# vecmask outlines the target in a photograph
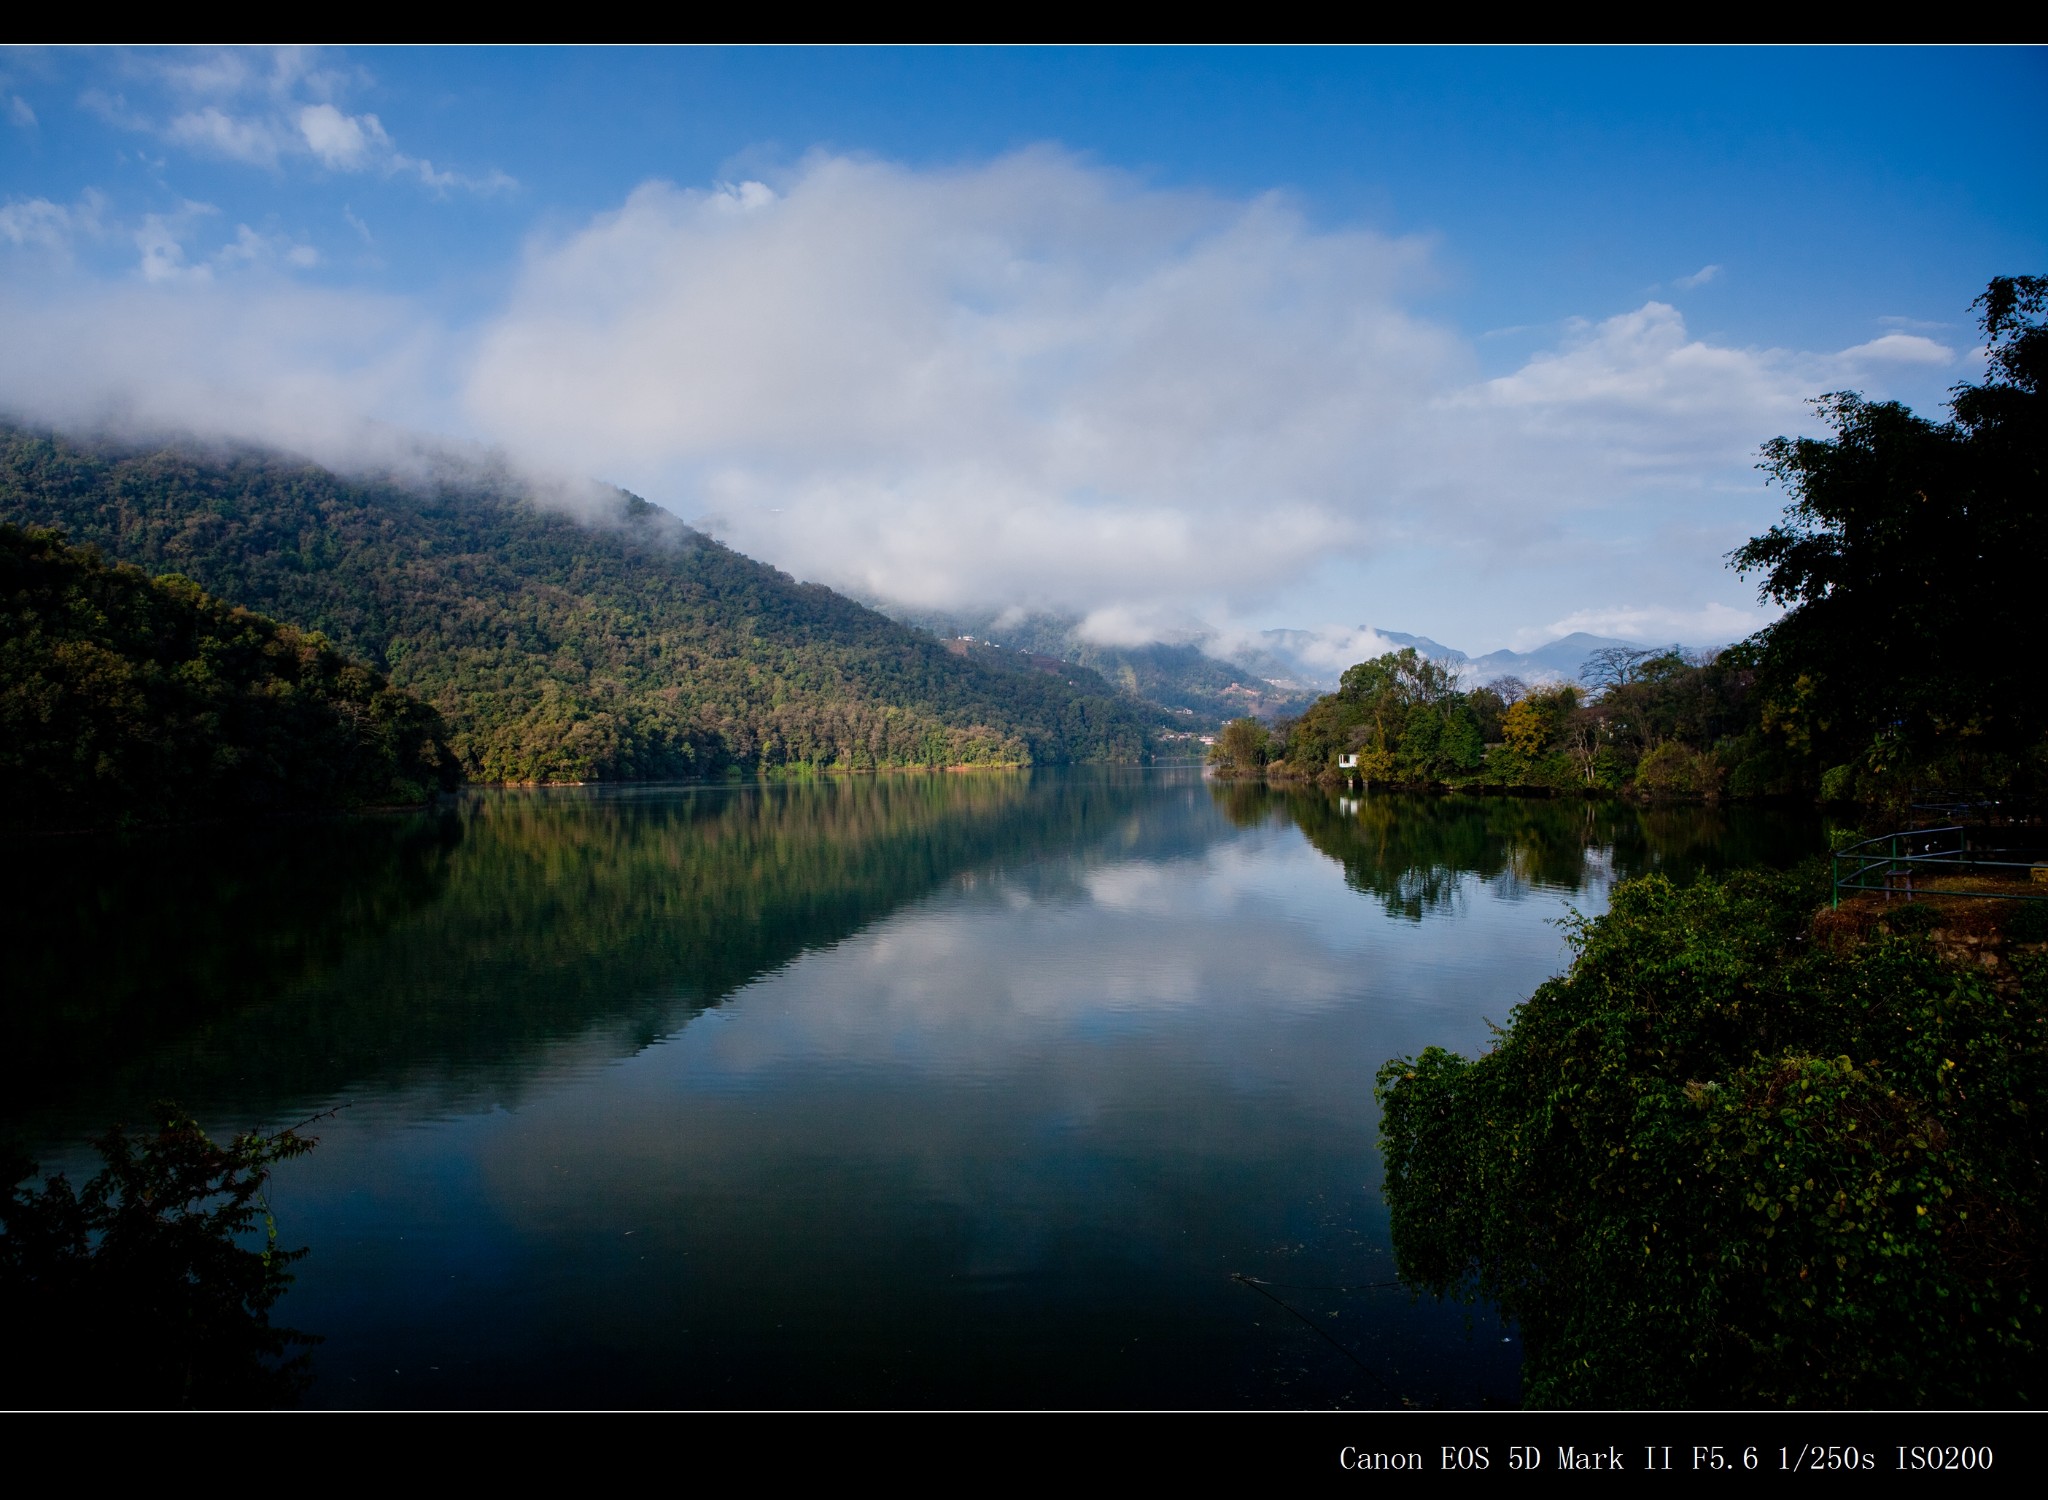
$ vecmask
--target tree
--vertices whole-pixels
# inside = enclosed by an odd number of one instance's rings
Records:
[[[106,1165],[78,1191],[59,1173],[37,1190],[20,1185],[36,1168],[17,1161],[8,1180],[16,1184],[0,1202],[0,1314],[10,1338],[4,1403],[11,1406],[268,1406],[289,1400],[305,1383],[310,1354],[289,1352],[317,1339],[270,1323],[269,1312],[293,1278],[286,1268],[306,1251],[280,1251],[262,1191],[273,1165],[311,1150],[317,1141],[291,1129],[269,1136],[242,1134],[222,1148],[173,1106],[162,1105],[156,1132],[137,1139],[117,1125],[94,1143]],[[262,1249],[241,1244],[255,1233],[259,1211],[264,1224]]]
[[[1227,723],[1212,745],[1209,755],[1210,762],[1224,769],[1245,771],[1255,770],[1264,765],[1269,757],[1270,739],[1267,729],[1254,718],[1240,717]]]
[[[1781,522],[1730,555],[1735,568],[1762,574],[1760,596],[1792,608],[1757,638],[1765,723],[1824,767],[1841,763],[1896,789],[1916,780],[2039,780],[2048,712],[2030,642],[2039,634],[2039,589],[2048,569],[2048,335],[2040,316],[2048,305],[2048,277],[1997,277],[1975,304],[1990,352],[1988,379],[1952,390],[1950,422],[1935,424],[1898,405],[1837,391],[1816,403],[1833,437],[1774,439],[1761,466],[1794,497]]]
[[[1636,680],[1644,664],[1664,654],[1653,649],[1616,646],[1601,648],[1591,653],[1581,667],[1581,679],[1597,693],[1628,685]]]

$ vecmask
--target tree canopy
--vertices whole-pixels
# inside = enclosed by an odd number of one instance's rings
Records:
[[[58,533],[0,525],[0,773],[10,786],[4,822],[66,827],[255,811],[320,811],[375,804],[417,803],[458,778],[440,719],[432,710],[324,640],[221,601],[182,577],[149,578],[137,567],[107,564],[95,551],[67,546]]]
[[[1794,497],[1781,522],[1731,554],[1735,567],[1762,574],[1761,596],[1792,608],[1757,639],[1767,723],[1796,750],[1871,781],[1997,784],[2040,781],[2048,712],[2031,643],[2039,636],[2039,589],[2048,572],[2048,350],[2048,277],[1998,277],[1976,303],[1990,354],[1988,379],[1953,390],[1949,422],[1930,422],[1900,405],[1838,391],[1817,403],[1832,437],[1775,439],[1765,447],[1765,468]]]
[[[1414,647],[1405,647],[1346,669],[1337,692],[1320,699],[1288,728],[1286,755],[1290,764],[1311,774],[1331,767],[1341,753],[1356,753],[1358,774],[1370,781],[1434,782],[1480,768],[1484,744],[1476,706],[1459,692],[1456,670],[1420,654]]]

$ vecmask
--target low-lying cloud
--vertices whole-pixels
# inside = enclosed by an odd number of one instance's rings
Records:
[[[530,242],[505,301],[466,326],[417,297],[310,287],[299,277],[319,256],[283,237],[224,222],[203,203],[120,223],[102,198],[0,204],[0,248],[17,258],[1,296],[0,405],[51,420],[117,420],[288,444],[329,462],[385,462],[405,431],[494,446],[536,471],[617,480],[797,575],[928,608],[1054,608],[1086,617],[1097,638],[1125,640],[1243,619],[1333,563],[1367,567],[1413,557],[1452,576],[1531,574],[1603,535],[1652,536],[1682,512],[1699,537],[1731,484],[1753,496],[1759,440],[1810,425],[1809,398],[1896,369],[1931,370],[1959,357],[1925,333],[1893,332],[1835,355],[1731,346],[1698,338],[1666,302],[1570,325],[1518,370],[1484,379],[1472,342],[1415,309],[1436,276],[1429,240],[1318,225],[1284,195],[1239,199],[1160,189],[1054,149],[1035,149],[977,165],[926,171],[849,155],[814,155],[773,179],[693,188],[648,181],[612,211]],[[265,77],[197,78],[186,113],[139,122],[257,160],[293,151],[331,171],[394,170],[396,148],[374,116],[345,110],[340,85],[287,69]],[[124,235],[137,245],[132,272],[114,281],[78,270],[67,246]],[[1726,540],[1694,569],[1698,597],[1674,598],[1665,614],[1706,621]],[[1579,604],[1584,596],[1562,586],[1521,617],[1532,622]]]
[[[851,158],[814,158],[776,190],[755,182],[700,192],[655,182],[576,235],[534,247],[511,303],[482,337],[466,398],[478,426],[558,461],[641,476],[682,508],[712,516],[736,543],[806,573],[922,605],[1031,602],[1081,608],[1271,588],[1319,547],[1359,545],[1371,524],[1359,465],[1397,465],[1399,424],[1467,368],[1459,341],[1402,306],[1427,271],[1428,246],[1364,232],[1315,232],[1281,199],[1230,202],[1153,190],[1047,150],[960,171],[924,173]]]
[[[1716,345],[1691,336],[1678,309],[1663,303],[1563,329],[1556,345],[1501,379],[1481,380],[1469,343],[1412,310],[1433,275],[1428,241],[1317,227],[1282,196],[1242,201],[1160,191],[1052,150],[949,171],[919,172],[876,161],[819,155],[778,181],[692,190],[653,182],[578,231],[532,245],[516,292],[482,337],[464,399],[477,426],[553,461],[614,472],[796,572],[924,607],[1027,605],[1081,612],[1101,639],[1125,639],[1199,598],[1213,616],[1271,597],[1324,560],[1430,547],[1496,556],[1563,542],[1576,516],[1621,507],[1647,528],[1669,495],[1749,467],[1761,439],[1805,423],[1807,398],[1885,363],[1951,361],[1954,352],[1921,337],[1893,333],[1835,357]]]

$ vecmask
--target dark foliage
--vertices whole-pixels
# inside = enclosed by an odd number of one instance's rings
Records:
[[[270,1311],[293,1278],[286,1268],[306,1251],[281,1251],[261,1193],[273,1165],[311,1150],[316,1141],[288,1130],[272,1136],[240,1135],[223,1148],[171,1106],[162,1107],[156,1132],[136,1138],[117,1125],[94,1143],[106,1165],[79,1190],[60,1173],[36,1188],[21,1184],[36,1168],[17,1161],[0,1214],[0,1324],[8,1330],[4,1402],[16,1408],[269,1406],[290,1402],[308,1379],[312,1336],[270,1324]],[[242,1243],[261,1233],[261,1249]]]
[[[1766,446],[1766,467],[1795,499],[1782,522],[1732,554],[1736,567],[1763,573],[1762,595],[1793,608],[1758,640],[1768,723],[1794,752],[1844,774],[1836,779],[1845,793],[1857,782],[1866,796],[1914,781],[1990,785],[2038,782],[2042,772],[2048,712],[2030,642],[2038,635],[2038,593],[2048,570],[2048,331],[2048,277],[1997,278],[1977,304],[1991,352],[1991,377],[1982,385],[1955,388],[1950,422],[1935,424],[1897,405],[1837,392],[1818,404],[1834,435],[1829,439],[1779,438]]]
[[[2037,954],[2002,991],[1978,962],[1951,962],[1924,931],[1848,939],[1813,925],[1819,879],[1748,875],[1681,888],[1656,875],[1617,888],[1609,915],[1576,924],[1574,967],[1519,1007],[1492,1053],[1471,1061],[1434,1048],[1379,1071],[1387,1189],[1402,1274],[1420,1289],[1495,1300],[1526,1338],[1525,1393],[1531,1404],[1633,1407],[1731,1405],[2027,1405],[2041,1398],[2044,1325],[2033,1276],[2048,1228],[2041,1131],[2048,1104],[2048,974]]]
[[[260,811],[309,811],[420,801],[458,776],[434,711],[334,650],[325,640],[215,599],[184,578],[150,578],[134,566],[108,565],[95,550],[67,547],[58,534],[0,525],[0,774],[9,789],[0,823],[66,827]]]
[[[1085,669],[968,659],[821,586],[800,584],[713,541],[639,499],[619,493],[605,514],[578,519],[530,503],[513,484],[472,477],[419,487],[352,479],[275,455],[123,450],[0,428],[0,516],[65,529],[153,572],[179,571],[222,596],[319,630],[443,713],[463,769],[473,778],[513,781],[669,778],[733,773],[1140,758],[1146,752],[1146,714]]]

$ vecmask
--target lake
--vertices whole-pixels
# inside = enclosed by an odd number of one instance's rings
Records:
[[[49,1170],[90,1175],[89,1135],[174,1098],[218,1136],[317,1116],[318,1149],[278,1169],[270,1195],[283,1245],[311,1247],[275,1320],[322,1335],[308,1404],[329,1406],[1054,1407],[1513,1406],[1520,1349],[1489,1309],[1418,1303],[1393,1282],[1370,1084],[1382,1061],[1436,1044],[1471,1053],[1568,954],[1559,918],[1600,911],[1618,878],[1793,861],[1823,849],[1819,819],[1802,811],[1283,792],[1161,767],[883,777],[776,785],[474,791],[432,813],[248,830],[17,843],[23,889],[5,916],[14,968],[4,1063],[7,1131]]]

